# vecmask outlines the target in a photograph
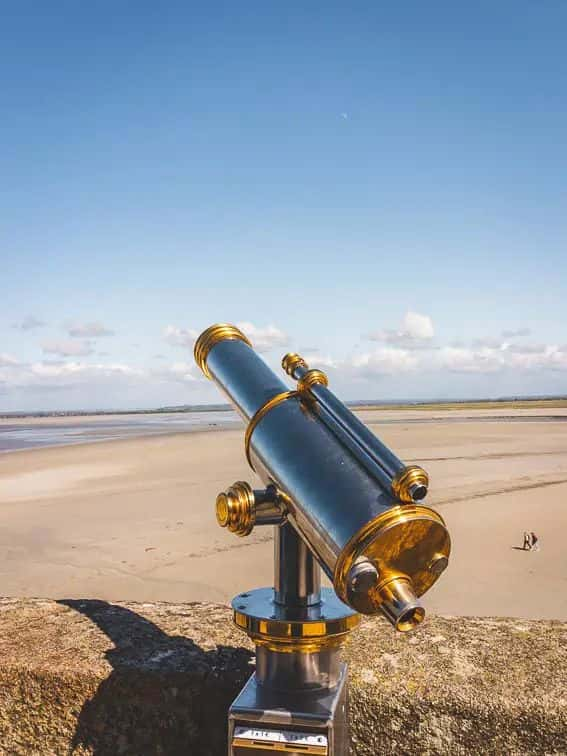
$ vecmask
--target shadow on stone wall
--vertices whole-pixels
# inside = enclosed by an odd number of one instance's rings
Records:
[[[166,633],[150,621],[129,609],[98,600],[69,600],[58,602],[86,616],[107,635],[115,646],[104,654],[112,667],[112,673],[99,685],[94,696],[83,705],[70,752],[87,752],[102,756],[113,754],[226,754],[226,710],[253,669],[250,665],[253,656],[247,648],[217,645],[213,650],[205,650],[188,638]]]

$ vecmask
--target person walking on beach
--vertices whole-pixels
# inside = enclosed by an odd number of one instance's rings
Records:
[[[528,531],[524,531],[523,549],[526,550],[531,550],[532,546],[531,537],[529,532]]]
[[[539,551],[540,550],[538,540],[539,542],[539,540],[535,533],[531,531],[530,536],[531,545],[530,550],[535,550]]]

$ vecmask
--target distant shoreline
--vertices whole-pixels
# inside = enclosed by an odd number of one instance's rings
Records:
[[[557,397],[513,397],[494,399],[403,401],[385,401],[361,400],[345,402],[348,407],[357,411],[390,410],[444,410],[467,409],[550,409],[567,407],[567,396]],[[226,412],[234,409],[228,404],[215,404],[213,405],[192,405],[177,407],[167,407],[151,409],[117,410],[86,410],[19,412],[0,412],[0,420],[9,421],[19,419],[52,418],[69,418],[78,417],[82,418],[124,416],[173,414],[187,414],[209,412]]]

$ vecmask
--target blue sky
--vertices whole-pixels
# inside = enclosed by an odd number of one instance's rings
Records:
[[[567,392],[567,6],[564,2],[342,3],[40,2],[23,2],[0,5],[0,245],[2,264],[0,319],[0,410],[148,406],[215,401],[219,396],[192,368],[191,344],[194,334],[216,321],[245,323],[272,365],[289,349],[303,350],[331,372],[336,390],[346,398],[426,398]]]

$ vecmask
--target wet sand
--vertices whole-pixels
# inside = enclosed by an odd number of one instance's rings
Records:
[[[184,433],[33,450],[0,455],[0,595],[179,601],[226,601],[243,589],[270,583],[272,567],[271,529],[257,528],[249,538],[239,539],[218,528],[213,514],[216,493],[237,479],[253,480],[244,458],[242,429]],[[405,461],[423,463],[433,480],[427,503],[440,508],[453,537],[453,554],[449,570],[423,600],[429,612],[460,615],[496,615],[567,620],[567,409],[541,410],[365,411],[360,414]],[[534,530],[540,537],[541,551],[532,553],[519,550],[524,529]]]

